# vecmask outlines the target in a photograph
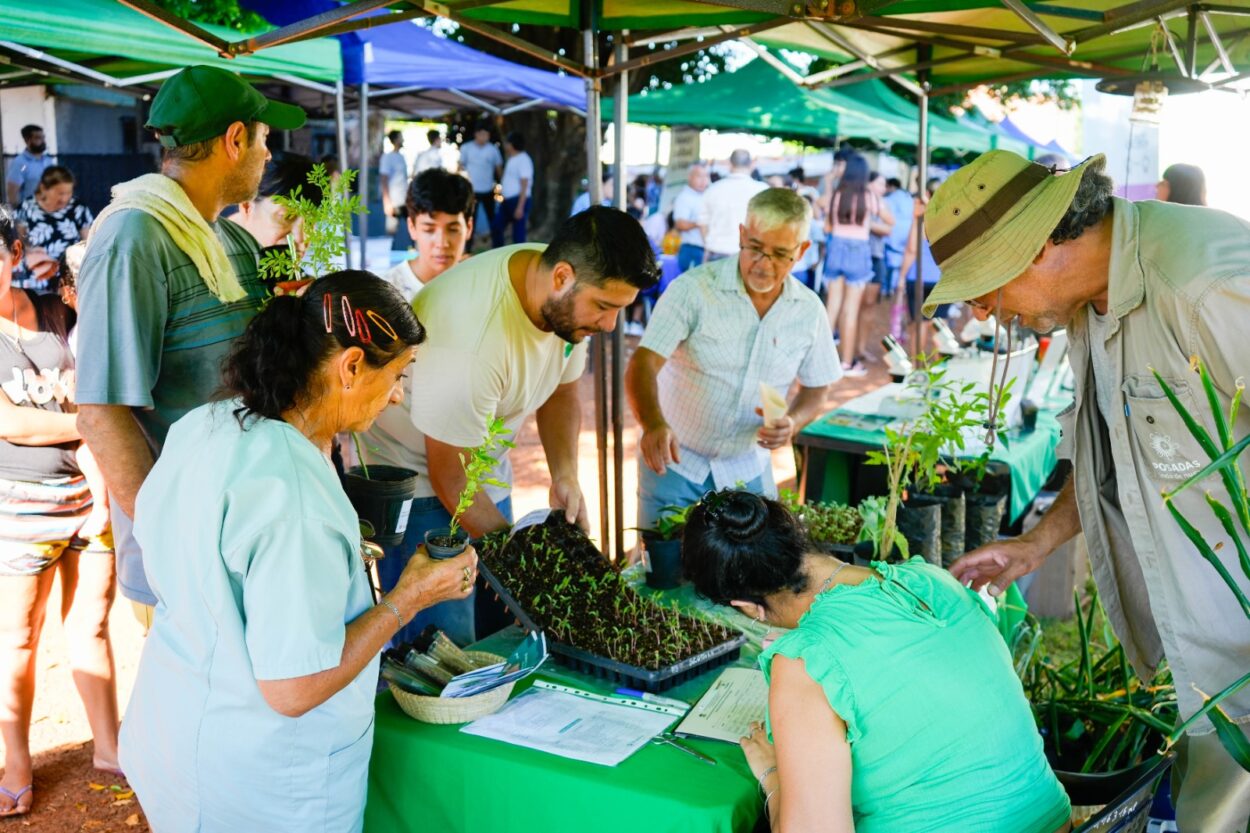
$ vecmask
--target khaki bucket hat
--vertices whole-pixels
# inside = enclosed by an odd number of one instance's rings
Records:
[[[930,318],[940,304],[970,300],[1000,288],[1022,273],[1035,258],[1071,204],[1086,167],[1105,158],[1097,154],[1067,172],[1042,166],[1010,151],[991,150],[951,175],[936,191],[925,214],[925,230],[934,258],[941,268],[941,277],[923,304],[923,314]]]

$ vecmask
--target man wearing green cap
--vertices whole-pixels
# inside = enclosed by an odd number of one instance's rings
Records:
[[[161,447],[170,425],[190,410],[208,401],[220,384],[219,363],[258,308],[264,294],[258,276],[258,244],[244,229],[217,218],[224,207],[254,199],[269,155],[265,142],[270,128],[293,130],[303,125],[306,116],[299,107],[268,100],[233,73],[210,66],[192,66],[167,79],[152,103],[147,128],[155,130],[163,150],[162,171],[115,186],[112,201],[97,221],[79,276],[80,311],[77,392],[80,430],[97,457],[111,494],[119,586],[144,618],[155,603],[144,574],[141,554],[130,533],[135,497]],[[176,553],[157,553],[154,557],[177,557]]]
[[[991,151],[951,176],[936,193],[927,212],[927,233],[943,276],[924,303],[927,316],[941,303],[968,301],[981,319],[990,314],[1009,327],[1014,320],[1042,334],[1066,326],[1076,387],[1074,404],[1059,416],[1063,431],[1059,454],[1073,462],[1073,475],[1042,522],[1022,537],[982,547],[950,567],[957,578],[996,593],[1039,566],[1056,547],[1083,531],[1103,605],[1129,660],[1143,679],[1149,679],[1164,656],[1171,667],[1182,718],[1196,713],[1204,700],[1240,678],[1250,667],[1250,626],[1233,592],[1185,535],[1158,496],[1203,467],[1209,459],[1164,394],[1152,371],[1157,371],[1212,437],[1218,437],[1203,388],[1190,363],[1199,356],[1213,378],[1219,407],[1226,414],[1250,367],[1250,347],[1244,332],[1250,319],[1250,225],[1221,211],[1151,201],[1136,203],[1114,197],[1103,156],[1095,156],[1067,173],[1047,168],[1005,151]],[[1173,777],[1179,831],[1243,832],[1250,812],[1250,776],[1222,746],[1210,721],[1204,718],[1180,742]],[[1178,494],[1172,504],[1195,525],[1244,593],[1250,593],[1250,583],[1200,488]],[[1222,702],[1223,711],[1246,733],[1250,728],[1250,689]],[[1230,431],[1234,439],[1250,435],[1250,409],[1242,409]],[[1220,501],[1229,501],[1217,477],[1204,484]]]

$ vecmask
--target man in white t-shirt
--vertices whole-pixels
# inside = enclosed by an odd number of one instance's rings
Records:
[[[477,204],[485,214],[486,230],[493,228],[496,206],[494,198],[494,186],[502,174],[503,158],[497,146],[490,141],[491,134],[488,125],[480,124],[475,129],[473,141],[464,143],[460,148],[459,170],[468,176],[472,184]]]
[[[444,164],[442,156],[442,137],[438,130],[432,129],[427,132],[427,137],[430,147],[418,155],[415,164],[416,175],[433,168],[443,168]]]
[[[398,130],[392,130],[386,135],[392,146],[392,150],[382,155],[379,162],[379,181],[385,218],[387,234],[394,234],[399,225],[399,221],[405,201],[408,184],[408,173],[407,162],[400,152],[404,144],[402,133]]]
[[[703,209],[704,194],[709,186],[710,180],[706,167],[697,163],[689,168],[687,176],[687,184],[679,193],[674,202],[672,210],[674,226],[680,234],[681,244],[677,255],[679,270],[683,273],[704,261],[704,245],[703,230],[700,225]]]
[[[502,200],[492,226],[492,244],[497,248],[504,245],[506,231],[511,225],[514,244],[527,241],[527,222],[534,180],[534,165],[532,159],[525,150],[526,144],[524,136],[515,130],[507,135],[504,148],[507,160],[504,166],[501,187]]]
[[[751,198],[768,187],[765,183],[751,178],[752,160],[748,151],[739,149],[733,151],[730,157],[730,173],[708,187],[704,193],[699,225],[703,226],[705,262],[736,255],[739,249],[739,229],[746,219],[747,205]]]
[[[412,397],[406,397],[413,425],[405,448],[405,464],[419,473],[417,498],[412,508],[402,550],[378,562],[383,588],[392,586],[427,530],[447,525],[465,481],[460,455],[481,443],[491,420],[499,418],[516,434],[530,414],[535,414],[551,478],[549,503],[571,521],[586,526],[586,509],[578,479],[576,447],[582,418],[577,385],[586,365],[586,337],[613,329],[620,311],[659,279],[655,258],[638,222],[612,208],[594,207],[565,221],[549,246],[525,244],[492,250],[456,265],[419,292],[412,306],[429,333],[409,372]],[[423,612],[395,638],[402,642],[433,622],[461,645],[491,630],[475,626],[471,601],[441,604]],[[461,525],[475,538],[511,524],[510,487],[487,486],[461,518]],[[511,468],[506,451],[493,475],[506,484],[511,482]]]

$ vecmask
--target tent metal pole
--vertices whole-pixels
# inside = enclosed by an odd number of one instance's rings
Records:
[[[617,324],[612,333],[612,364],[611,415],[613,439],[614,509],[614,549],[616,562],[624,564],[624,447],[623,432],[624,410],[623,376],[625,363],[624,354],[623,328],[625,321],[625,309],[618,314]],[[614,103],[614,162],[615,206],[622,211],[626,210],[628,199],[625,171],[625,137],[628,115],[629,72],[623,71],[616,75]],[[628,35],[628,31],[621,31],[615,49],[615,61],[618,65],[627,62],[629,49],[624,40]]]
[[[918,312],[913,323],[913,355],[920,355],[923,316],[920,312],[924,297],[923,266],[923,249],[924,219],[923,215],[915,219],[917,238],[917,249],[915,258],[916,274],[914,290],[914,307]],[[929,95],[922,91],[919,97],[919,132],[917,146],[917,161],[918,183],[921,192],[920,197],[923,201],[928,175],[928,158],[929,154],[928,137]]]
[[[600,522],[600,548],[606,554],[611,552],[609,505],[608,444],[609,403],[608,396],[608,353],[605,335],[600,334],[592,337],[595,401],[596,441],[598,468]],[[602,200],[601,161],[601,87],[598,79],[588,76],[585,81],[587,94],[586,127],[587,183],[590,205],[598,205]],[[599,67],[597,35],[592,20],[583,31],[584,63],[591,68]]]
[[[348,162],[347,151],[347,142],[345,118],[345,101],[343,80],[339,79],[335,85],[335,104],[336,138],[338,166],[340,174],[347,169]],[[351,260],[351,229],[349,223],[345,229],[346,247],[344,265],[350,267]]]
[[[360,86],[360,101],[359,105],[360,119],[360,163],[358,183],[358,192],[362,208],[358,223],[360,245],[358,268],[362,270],[366,269],[366,254],[368,235],[368,175],[369,153],[368,108],[368,82],[362,82]]]

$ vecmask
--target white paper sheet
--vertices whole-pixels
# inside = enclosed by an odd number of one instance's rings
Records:
[[[725,670],[674,731],[677,735],[707,738],[736,743],[749,732],[750,723],[764,720],[768,699],[768,685],[761,670],[751,668],[734,667]]]
[[[479,719],[463,727],[462,732],[540,750],[564,757],[613,767],[627,758],[668,727],[674,720],[674,714],[631,706],[625,702],[605,701],[541,687],[534,687],[519,695],[498,712]]]

